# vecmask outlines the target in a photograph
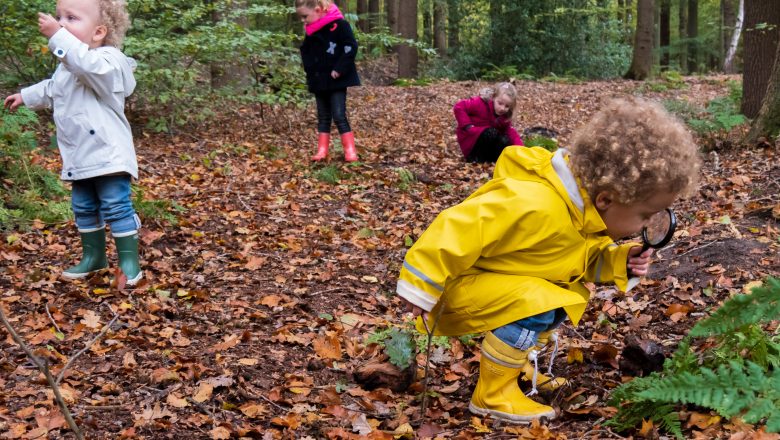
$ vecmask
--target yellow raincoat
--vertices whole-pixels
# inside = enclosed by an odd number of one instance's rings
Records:
[[[613,282],[625,292],[638,282],[636,278],[628,279],[626,264],[629,249],[637,244],[616,245],[606,234],[606,226],[585,191],[580,189],[568,166],[565,149],[554,154],[538,147],[507,147],[497,162],[493,178],[461,203],[441,212],[407,253],[398,279],[397,294],[429,312],[429,327],[440,314],[435,333],[441,335],[459,335],[492,330],[517,320],[562,307],[576,326],[589,299],[589,292],[582,282]],[[418,330],[424,331],[423,323],[418,319]]]

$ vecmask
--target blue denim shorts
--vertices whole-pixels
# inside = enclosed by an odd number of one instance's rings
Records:
[[[555,329],[564,321],[567,315],[563,308],[559,308],[516,321],[493,330],[492,333],[501,340],[512,347],[522,350],[526,350],[536,345],[538,338],[538,334]]]

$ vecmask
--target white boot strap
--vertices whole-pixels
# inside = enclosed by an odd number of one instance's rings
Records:
[[[552,351],[548,368],[547,374],[551,376],[552,376],[552,370],[554,362],[554,360],[557,354],[559,348],[558,337],[557,332],[555,332],[550,335],[550,338],[554,343],[553,351]]]
[[[534,350],[530,350],[527,357],[527,361],[533,361],[534,365],[534,370],[532,378],[532,390],[525,395],[530,396],[534,395],[538,393],[537,387],[538,365],[538,351]]]

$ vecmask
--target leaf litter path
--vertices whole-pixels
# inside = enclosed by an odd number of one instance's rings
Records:
[[[77,284],[56,279],[63,265],[79,258],[74,225],[34,225],[30,231],[5,233],[0,247],[0,302],[17,328],[56,373],[118,313],[118,323],[67,369],[61,390],[88,438],[389,438],[418,426],[420,387],[388,364],[380,348],[365,341],[368,334],[404,323],[393,290],[406,244],[417,237],[439,211],[460,201],[489,178],[493,167],[463,163],[454,139],[451,106],[487,83],[441,83],[423,87],[363,87],[349,91],[350,113],[362,162],[347,166],[335,151],[328,164],[309,164],[314,142],[314,110],[231,109],[198,131],[169,136],[136,133],[145,198],[171,200],[183,208],[177,225],[146,219],[141,239],[146,282],[134,291],[116,291],[107,272]],[[605,405],[611,389],[623,381],[616,356],[630,337],[658,342],[669,352],[695,322],[729,296],[765,276],[780,274],[777,216],[780,212],[780,170],[777,149],[759,148],[708,153],[701,190],[696,197],[675,205],[682,224],[673,246],[661,251],[652,275],[629,297],[607,287],[599,288],[580,327],[564,327],[563,352],[583,354],[582,361],[569,364],[559,356],[555,371],[574,380],[565,390],[543,397],[559,410],[560,416],[545,426],[513,427],[469,415],[466,406],[478,372],[478,344],[451,339],[449,348],[435,351],[428,416],[417,435],[468,438],[618,438],[600,424],[615,411]],[[9,336],[0,341],[0,438],[71,438],[47,388]],[[614,81],[575,84],[520,82],[516,127],[545,126],[559,130],[561,143],[608,97],[642,93],[641,83]],[[727,77],[687,78],[685,88],[645,94],[654,99],[682,99],[700,106],[728,92]],[[704,439],[732,435],[750,436],[754,428],[730,422],[703,424],[691,413],[686,431]]]

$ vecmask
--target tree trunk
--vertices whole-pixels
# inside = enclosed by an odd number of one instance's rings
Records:
[[[232,62],[225,63],[217,62],[209,65],[210,75],[210,84],[212,89],[219,89],[228,86],[246,87],[249,83],[250,74],[246,64],[239,58],[235,57]],[[231,10],[240,10],[246,8],[246,0],[238,0],[231,3]],[[241,15],[234,22],[244,28],[248,27],[248,20],[246,15]],[[216,11],[212,13],[212,20],[215,24],[223,19],[222,14]]]
[[[688,51],[688,66],[691,72],[697,72],[699,69],[699,52],[700,54],[698,38],[698,0],[688,0],[688,7],[687,36],[689,40]]]
[[[780,133],[780,43],[777,47],[772,71],[769,79],[765,97],[757,117],[753,122],[750,130],[746,139],[746,144],[751,145],[755,144],[762,137],[773,143]]]
[[[450,51],[459,47],[459,32],[461,15],[460,4],[460,0],[447,0],[447,45]]]
[[[398,24],[399,20],[399,8],[400,0],[385,0],[385,5],[387,17],[387,25],[390,30],[391,34],[396,35],[399,33],[399,28]]]
[[[626,79],[642,80],[646,79],[651,73],[653,57],[652,51],[653,43],[653,28],[654,6],[654,0],[639,0],[637,3],[637,28],[636,30],[632,62],[627,73],[625,75]]]
[[[440,56],[445,56],[447,49],[446,18],[447,13],[446,6],[446,0],[434,0],[434,8],[433,12],[434,16],[434,42],[433,46],[436,49]]]
[[[670,45],[671,41],[670,36],[671,0],[660,0],[660,21],[659,26],[660,36],[660,46],[661,54],[660,63],[662,70],[666,70],[669,68],[670,58]]]
[[[759,112],[773,66],[768,60],[774,60],[780,25],[780,10],[777,6],[777,0],[745,0],[745,29],[743,63],[743,97],[741,111],[747,118],[755,118]]]
[[[744,0],[740,0],[734,27],[724,60],[723,71],[730,74],[736,73],[736,69],[734,64],[735,55],[737,51],[740,37],[742,31],[744,19]]]
[[[683,74],[688,74],[688,49],[689,45],[687,37],[687,19],[688,7],[687,0],[679,0],[678,11],[678,38],[680,42],[679,46],[680,48],[679,57],[680,69]]]
[[[378,30],[381,25],[380,14],[380,0],[368,0],[369,24],[369,31],[374,32]]]
[[[417,29],[417,0],[400,0],[398,5],[399,9],[398,24],[399,32],[403,38],[418,40]],[[401,45],[398,50],[398,75],[402,78],[416,78],[418,73],[418,54],[416,48],[408,45]]]
[[[360,31],[365,33],[369,31],[368,10],[368,0],[357,0],[357,6],[356,4],[358,18],[357,27]]]
[[[432,9],[431,0],[421,0],[419,7],[422,9],[423,35],[422,41],[424,42],[429,46],[433,46],[433,24]]]

